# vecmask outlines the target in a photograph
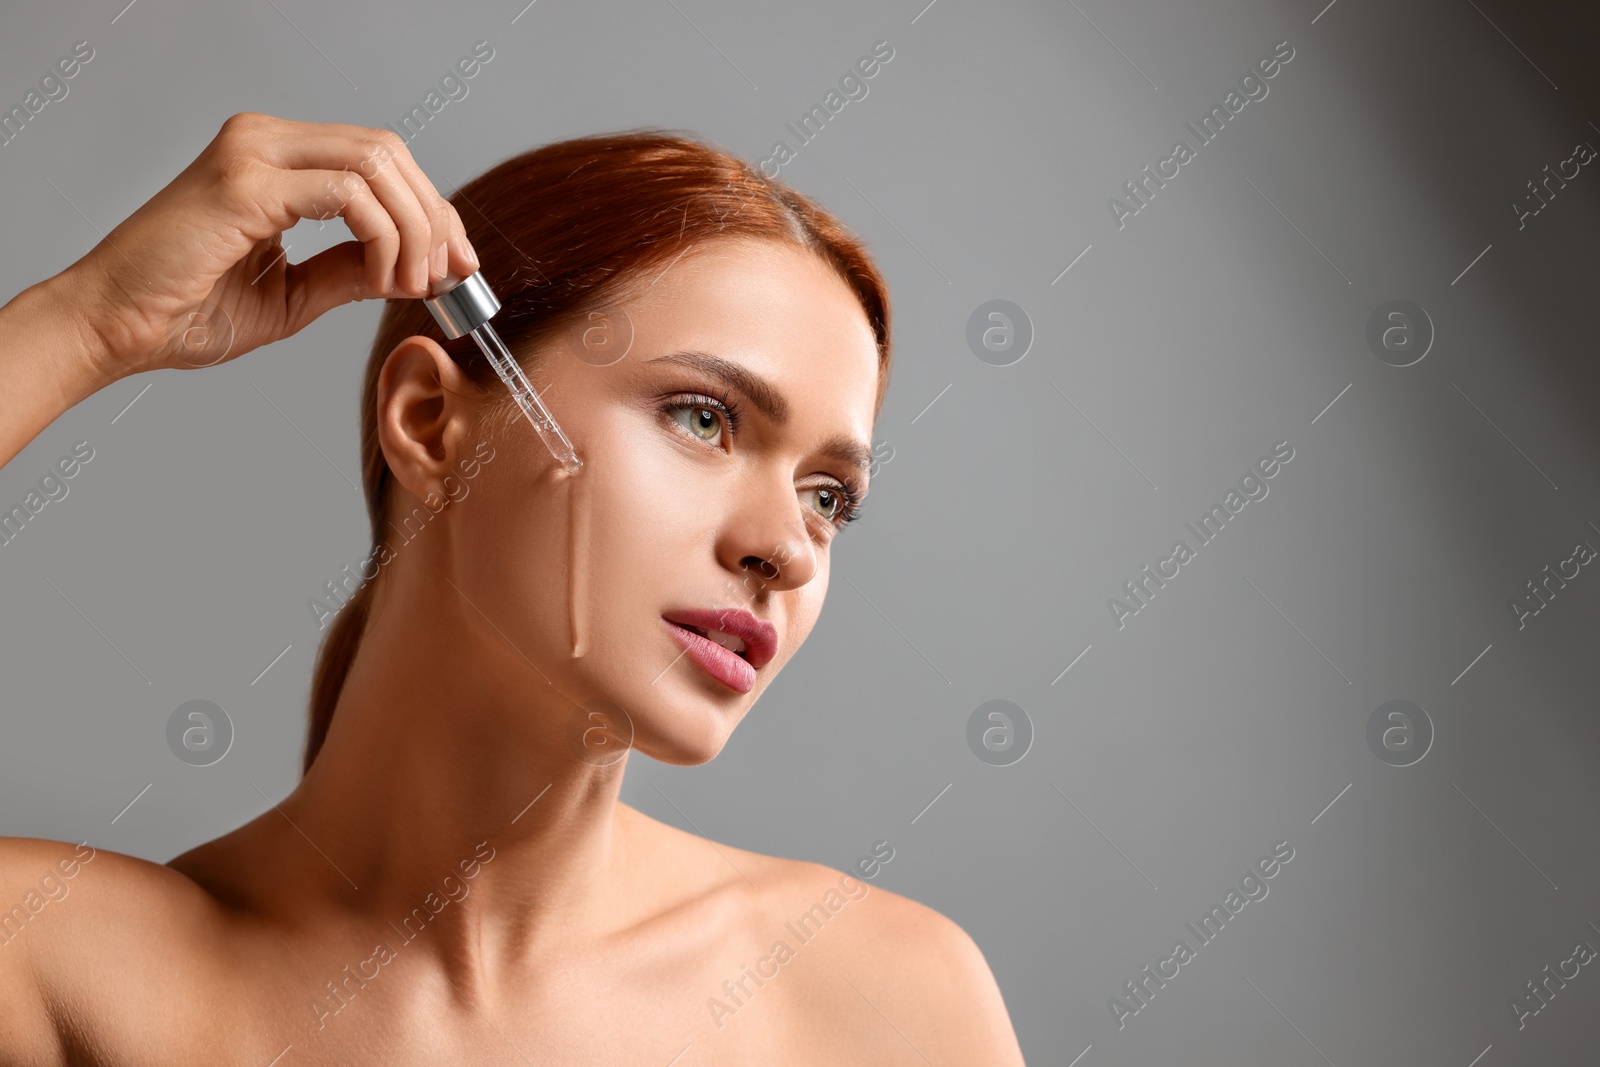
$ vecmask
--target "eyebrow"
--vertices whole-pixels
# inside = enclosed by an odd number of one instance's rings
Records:
[[[737,392],[772,422],[781,427],[788,421],[789,407],[787,401],[770,383],[734,361],[698,351],[683,351],[645,361],[649,363],[667,362],[691,368],[716,378]],[[842,434],[828,439],[817,449],[820,454],[857,468],[864,476],[870,472],[872,464],[872,450],[857,440]]]

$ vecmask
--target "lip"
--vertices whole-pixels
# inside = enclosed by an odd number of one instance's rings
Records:
[[[670,623],[719,631],[742,639],[747,646],[743,657],[754,669],[760,669],[775,657],[778,645],[778,636],[774,626],[741,609],[713,608],[709,609],[690,609],[664,613],[662,617]]]
[[[778,637],[775,627],[740,609],[688,609],[665,613],[662,618],[672,636],[705,670],[737,692],[749,692],[754,686],[755,672],[775,658],[778,646]],[[742,639],[746,646],[743,656],[696,632],[688,627],[716,630]]]

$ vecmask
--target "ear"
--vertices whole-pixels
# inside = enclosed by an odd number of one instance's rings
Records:
[[[393,476],[420,500],[438,492],[444,477],[451,473],[466,446],[475,413],[473,398],[480,392],[435,340],[416,334],[399,342],[386,358],[379,375],[376,392],[377,417],[376,423],[379,445]]]

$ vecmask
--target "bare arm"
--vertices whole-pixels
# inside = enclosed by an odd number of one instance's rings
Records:
[[[76,278],[64,272],[22,291],[0,309],[0,466],[4,466],[58,416],[111,382],[103,371],[98,342],[79,310],[74,295]]]
[[[354,300],[382,297],[419,297],[448,272],[464,277],[479,267],[456,209],[438,194],[394,132],[349,125],[304,123],[253,113],[234,114],[193,162],[66,271],[28,288],[0,309],[0,466],[9,461],[60,414],[109,383],[142,371],[210,367],[296,333],[329,309]],[[286,261],[280,235],[303,218],[329,219],[341,216],[355,237],[296,264]]]
[[[58,842],[23,838],[0,838],[0,1006],[0,1066],[9,1067],[54,1067],[67,1062],[66,1047],[52,1017],[53,998],[48,995],[61,977],[60,971],[75,966],[58,958],[58,933],[63,901],[67,898],[86,857],[95,855],[95,849]]]

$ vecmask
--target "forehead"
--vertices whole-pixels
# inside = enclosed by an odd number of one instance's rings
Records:
[[[796,423],[826,419],[831,430],[843,429],[868,438],[878,389],[878,355],[873,331],[854,292],[829,264],[808,250],[779,242],[728,239],[711,241],[648,273],[642,289],[625,305],[635,333],[630,354],[617,367],[631,364],[635,373],[659,372],[666,364],[649,365],[651,359],[677,351],[702,351],[733,361],[767,381],[784,397]]]

